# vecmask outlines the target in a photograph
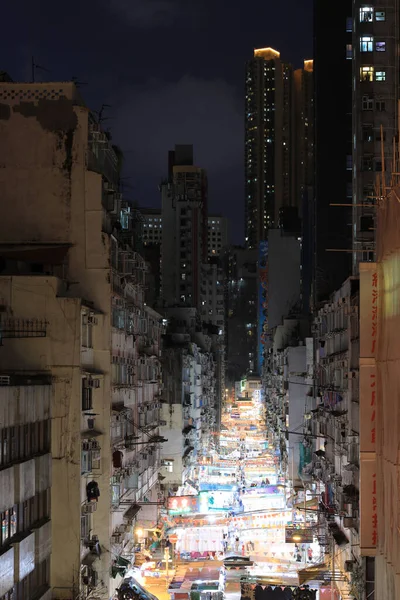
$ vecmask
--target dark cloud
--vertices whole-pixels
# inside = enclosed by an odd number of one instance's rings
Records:
[[[182,20],[194,15],[198,16],[201,14],[199,2],[193,0],[189,2],[182,0],[104,0],[109,10],[121,19],[126,24],[139,28],[148,29],[169,27],[179,20]]]
[[[241,111],[241,104],[234,87],[221,80],[208,81],[187,76],[178,81],[166,83],[155,81],[142,86],[134,86],[124,90],[120,98],[113,101],[113,114],[115,108],[115,116],[112,121],[113,138],[127,150],[127,160],[135,171],[150,175],[154,173],[160,176],[165,175],[167,160],[167,152],[177,143],[194,143],[196,163],[211,172],[216,172],[229,167],[237,167],[242,155],[242,137],[243,123]],[[131,152],[135,159],[128,159]]]
[[[244,174],[243,157],[243,120],[245,63],[254,47],[272,46],[281,51],[282,59],[299,67],[312,53],[312,0],[289,0],[273,3],[262,0],[247,0],[244,11],[242,2],[226,4],[220,0],[69,0],[61,6],[53,0],[19,0],[3,4],[2,20],[5,24],[0,39],[1,68],[6,69],[15,80],[29,80],[31,76],[31,57],[47,70],[36,69],[36,81],[63,81],[75,76],[82,82],[81,92],[87,105],[98,111],[103,103],[113,105],[106,112],[105,124],[126,153],[124,173],[130,197],[147,206],[159,203],[157,184],[166,173],[167,151],[177,143],[194,143],[196,163],[209,171],[210,210],[218,210],[232,218],[236,239],[243,239]]]
[[[152,81],[143,86],[132,86],[119,92],[117,97],[113,98],[110,113],[113,117],[110,123],[114,141],[120,145],[125,153],[124,174],[133,178],[128,181],[128,195],[141,205],[154,206],[159,205],[158,183],[167,175],[167,152],[179,143],[194,145],[195,164],[206,169],[209,177],[209,210],[225,212],[229,203],[229,216],[238,222],[240,229],[242,220],[242,203],[234,200],[242,197],[241,175],[243,168],[243,118],[241,109],[242,101],[235,87],[222,80],[208,80],[187,76],[175,82]]]

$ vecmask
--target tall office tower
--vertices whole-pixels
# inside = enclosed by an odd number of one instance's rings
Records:
[[[174,151],[169,152],[169,167],[168,178],[161,184],[162,204],[162,221],[163,229],[169,235],[163,235],[161,254],[162,258],[161,283],[163,303],[167,306],[181,305],[200,309],[201,303],[201,264],[207,262],[207,178],[205,170],[193,165],[193,145],[176,145]]]
[[[288,64],[281,62],[279,52],[270,48],[254,50],[254,56],[246,65],[245,106],[245,243],[248,248],[257,248],[260,241],[267,239],[268,228],[278,227],[280,208],[297,206],[294,188],[293,159],[294,148],[292,143],[293,129],[293,86],[292,67]]]
[[[398,170],[393,163],[393,139],[398,140],[399,62],[398,46],[399,42],[399,0],[372,0],[367,3],[356,0],[353,4],[353,38],[352,42],[353,62],[353,169],[354,176],[353,195],[353,257],[352,264],[353,274],[358,274],[358,262],[374,260],[375,242],[375,230],[374,219],[377,193],[376,184],[383,176],[384,186],[389,185],[392,172]]]
[[[351,30],[352,0],[341,0],[326,17],[326,3],[322,0],[314,0],[314,77],[315,99],[315,198],[313,227],[315,228],[314,271],[316,278],[314,289],[316,300],[327,299],[342,283],[350,273],[351,239],[351,207],[330,206],[334,204],[352,205],[352,125],[351,121],[352,103],[352,70],[351,51],[352,35]],[[336,75],[340,73],[340,86]]]

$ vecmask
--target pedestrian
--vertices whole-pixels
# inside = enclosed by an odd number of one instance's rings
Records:
[[[308,561],[311,562],[313,557],[313,551],[311,547],[308,547],[307,553],[308,555]]]
[[[243,542],[242,547],[242,556],[245,556],[245,546]]]
[[[255,547],[253,542],[251,541],[249,541],[249,544],[251,551],[255,551],[254,550]]]

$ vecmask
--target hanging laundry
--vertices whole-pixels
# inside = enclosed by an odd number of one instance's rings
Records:
[[[100,492],[98,484],[96,481],[93,480],[88,483],[86,487],[87,499],[89,502],[94,501],[98,502],[97,501],[100,496]]]

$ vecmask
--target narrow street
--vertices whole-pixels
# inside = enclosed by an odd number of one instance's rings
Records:
[[[305,520],[309,526],[315,513],[306,514],[296,509],[293,503],[293,490],[286,484],[278,450],[269,446],[265,425],[265,408],[258,378],[241,381],[241,389],[237,389],[226,402],[222,415],[221,430],[210,451],[210,455],[199,460],[194,468],[189,481],[179,489],[176,495],[168,498],[164,519],[164,548],[159,548],[154,554],[153,569],[142,569],[144,587],[160,600],[181,600],[193,598],[197,590],[199,600],[238,600],[241,596],[241,583],[299,586],[299,571],[321,561],[320,550],[315,538],[305,540],[301,538]],[[288,541],[287,531],[298,532]],[[169,559],[167,573],[165,569],[167,555]]]

